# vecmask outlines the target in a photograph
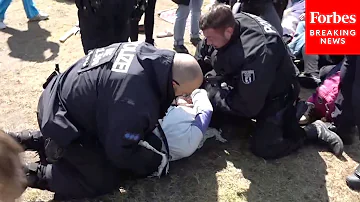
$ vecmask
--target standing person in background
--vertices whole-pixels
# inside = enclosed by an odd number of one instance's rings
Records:
[[[284,0],[276,0],[278,1],[272,0],[238,0],[238,3],[235,4],[233,9],[233,13],[237,13],[241,11],[244,12],[252,14],[260,17],[268,22],[273,26],[274,26],[281,36],[283,35],[283,29],[281,25],[281,21],[282,15],[280,16],[281,11],[279,10],[282,10],[282,5],[286,3],[282,1]],[[275,4],[276,6],[278,8],[275,8]]]
[[[337,105],[336,106],[340,108],[339,111],[341,111],[335,120],[336,131],[343,140],[344,144],[349,145],[353,143],[355,137],[356,131],[356,125],[359,130],[360,126],[360,109],[359,105],[360,101],[360,55],[347,55],[341,68],[341,80],[339,85],[341,92],[338,97],[336,101]],[[347,184],[351,189],[360,191],[360,164],[352,174],[347,177],[346,180]]]
[[[131,19],[131,26],[130,35],[131,41],[138,41],[139,27],[139,22],[143,14],[144,12],[145,14],[144,24],[145,34],[145,42],[149,43],[153,45],[154,45],[153,33],[154,29],[154,20],[155,12],[156,0],[137,0],[135,7],[135,9],[132,14]]]
[[[26,15],[30,22],[31,21],[39,21],[48,19],[48,14],[41,12],[35,7],[35,2],[34,4],[33,0],[23,0],[23,4],[26,14]],[[0,29],[5,29],[6,27],[5,23],[3,22],[5,18],[5,13],[11,2],[11,0],[1,0],[0,3]]]
[[[178,4],[178,8],[176,12],[176,19],[174,27],[174,50],[179,53],[188,53],[187,49],[184,45],[184,36],[186,24],[187,19],[191,10],[191,37],[190,41],[195,47],[201,40],[200,35],[199,22],[201,14],[201,9],[203,2],[203,0],[171,0],[174,2]]]
[[[78,10],[78,14],[81,37],[84,53],[87,54],[89,50],[93,49],[107,46],[116,43],[123,42],[127,42],[130,34],[130,16],[133,10],[135,0],[75,0]]]

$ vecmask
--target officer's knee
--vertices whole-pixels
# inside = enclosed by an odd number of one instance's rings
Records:
[[[263,142],[261,143],[256,142],[252,142],[250,148],[251,152],[255,155],[266,160],[268,160],[272,159],[277,158],[277,155],[273,152],[272,151],[270,146],[269,148],[269,145]]]

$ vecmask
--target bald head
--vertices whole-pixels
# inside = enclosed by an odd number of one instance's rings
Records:
[[[173,81],[174,79],[173,84],[176,96],[181,95],[187,94],[191,94],[192,91],[198,88],[202,84],[203,80],[203,74],[201,69],[198,63],[192,55],[180,53],[176,53],[174,57],[173,65],[172,69]]]

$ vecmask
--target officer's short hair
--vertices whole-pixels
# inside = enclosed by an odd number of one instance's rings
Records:
[[[204,30],[212,28],[213,29],[225,29],[229,27],[234,27],[235,25],[235,19],[231,10],[227,5],[223,4],[215,4],[215,5],[211,7],[210,11],[201,16],[199,24],[201,30]]]

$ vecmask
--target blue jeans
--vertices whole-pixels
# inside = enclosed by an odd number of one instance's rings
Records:
[[[33,0],[23,0],[23,4],[27,17],[28,18],[30,19],[38,15],[39,13],[39,12],[35,6],[35,2],[34,4]],[[11,0],[0,0],[0,21],[3,21],[5,18],[5,13],[11,2]]]
[[[203,0],[190,0],[190,2],[189,6],[179,4],[176,13],[176,18],[174,28],[174,45],[183,45],[184,43],[184,36],[186,24],[187,19],[191,9],[191,38],[196,38],[200,36],[199,22],[201,14],[201,9],[203,2]]]
[[[305,21],[300,21],[297,26],[297,28],[293,39],[288,45],[289,48],[294,55],[295,56],[299,56],[299,55],[301,52],[301,50],[305,43]]]

